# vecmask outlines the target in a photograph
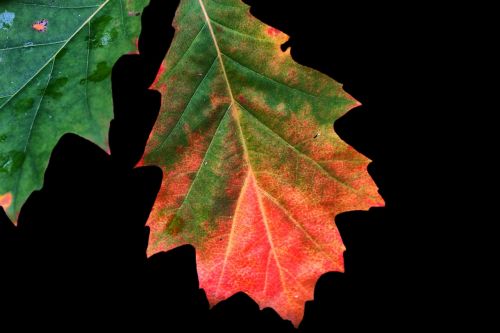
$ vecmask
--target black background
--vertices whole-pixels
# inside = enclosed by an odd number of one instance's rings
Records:
[[[230,331],[292,331],[291,323],[281,320],[271,309],[260,311],[255,303],[241,293],[209,310],[202,291],[198,290],[193,247],[184,247],[146,260],[144,253],[147,230],[143,227],[159,186],[160,172],[155,167],[132,171],[131,167],[139,158],[159,104],[159,96],[146,90],[171,36],[166,12],[173,14],[171,1],[153,1],[158,7],[144,15],[141,56],[121,59],[113,70],[113,90],[115,105],[115,119],[110,131],[111,158],[91,144],[71,135],[65,136],[53,153],[43,189],[32,195],[20,215],[18,229],[13,228],[3,217],[0,224],[2,279],[4,318],[13,319],[18,326],[29,325],[34,321],[56,327],[67,321],[84,325],[108,325],[115,327],[161,328],[167,331],[209,330]],[[400,7],[378,3],[323,1],[246,0],[256,18],[290,35],[291,56],[299,63],[317,69],[344,84],[344,89],[363,104],[335,123],[334,128],[344,140],[372,160],[369,170],[387,205],[364,212],[347,212],[337,216],[336,221],[348,250],[345,254],[346,274],[326,273],[317,283],[313,300],[307,302],[304,319],[299,329],[305,332],[353,331],[362,328],[404,331],[426,326],[429,321],[440,317],[441,295],[430,290],[429,285],[440,284],[430,253],[433,249],[429,229],[429,217],[426,212],[427,198],[423,193],[419,179],[425,130],[422,114],[429,114],[432,104],[425,70],[429,49],[425,47],[430,17],[422,15],[430,9],[409,5]]]

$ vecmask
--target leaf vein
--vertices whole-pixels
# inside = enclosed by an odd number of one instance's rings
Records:
[[[229,94],[232,102],[233,101],[235,100],[233,94],[232,88],[226,71],[225,65],[222,59],[222,53],[218,44],[216,36],[212,26],[210,17],[208,16],[208,12],[207,12],[202,0],[198,0],[201,9],[204,16],[210,32],[218,56],[217,58],[219,59],[225,80]]]
[[[195,43],[198,38],[199,37],[206,26],[206,23],[204,23],[202,27],[197,34],[193,39],[188,47],[181,57],[178,60],[172,67],[166,77],[167,80],[174,72],[174,71],[179,64],[181,63],[184,58],[189,52],[192,47]]]
[[[87,111],[90,122],[93,123],[97,124],[97,121],[95,120],[91,110],[90,105],[88,91],[88,80],[89,70],[90,48],[91,24],[89,20],[88,25],[88,34],[87,47],[86,64],[85,85],[84,89],[85,95],[85,99],[86,111]],[[98,130],[99,126],[92,126],[93,130],[96,135],[96,137],[100,137],[101,135],[100,131]]]
[[[46,90],[51,80],[54,67],[55,63],[55,57],[52,61],[52,65],[48,77],[47,82],[45,86],[39,102],[34,113],[30,126],[28,134],[23,150],[25,157],[28,150],[29,144],[31,140],[34,125],[38,117],[41,105],[45,95]],[[16,208],[15,204],[16,204],[18,196],[19,188],[19,184],[21,180],[24,170],[26,162],[26,157],[21,164],[19,173],[16,180],[16,186],[15,191],[13,197],[13,207]]]
[[[158,150],[162,148],[167,141],[170,136],[180,124],[184,116],[195,96],[199,90],[203,83],[209,75],[212,70],[213,70],[214,66],[216,63],[217,58],[215,58],[212,63],[209,69],[202,79],[198,84],[185,107],[176,123],[158,146],[154,148],[151,152],[157,151]]]
[[[66,7],[60,6],[51,5],[32,3],[17,3],[21,5],[40,7],[52,8],[63,9],[82,9],[95,8],[100,6],[98,4],[89,6],[70,6]]]
[[[266,267],[264,282],[264,291],[263,289],[264,295],[267,291],[268,282],[269,266],[271,262],[271,257],[272,251],[271,249],[268,253]]]
[[[246,66],[224,53],[221,54],[223,55],[231,61],[240,67],[254,73],[259,76],[267,80],[275,83],[285,87],[296,91],[306,95],[310,97],[324,99],[328,99],[328,97],[321,96],[312,94],[303,90],[288,85],[284,83],[262,74],[249,67]]]
[[[31,78],[30,78],[15,92],[0,106],[0,110],[7,104],[22,90],[47,66],[50,62],[54,60],[59,53],[76,35],[86,24],[92,20],[94,16],[102,10],[102,8],[108,4],[110,0],[106,0],[105,2],[98,6],[95,12],[86,19],[78,29],[76,29],[74,33],[66,40],[65,40],[63,45],[48,59],[46,63],[39,68],[33,75]]]
[[[121,18],[121,24],[126,35],[126,27],[124,21],[125,21],[124,14],[123,4],[123,0],[119,0],[120,4],[119,3],[120,8]]]
[[[208,156],[213,143],[215,141],[214,139],[217,134],[224,119],[228,113],[228,110],[232,107],[232,103],[226,110],[222,116],[216,129],[208,147],[206,151],[203,159],[198,170],[197,171],[189,188],[181,204],[176,211],[175,215],[173,216],[177,216],[179,210],[183,207],[187,200],[191,192],[194,185],[197,180],[199,175],[205,164],[205,161],[207,157]]]
[[[232,247],[232,243],[234,235],[234,231],[236,222],[236,218],[238,214],[240,207],[242,195],[246,189],[248,185],[248,181],[251,173],[247,173],[245,180],[240,190],[237,201],[235,210],[232,218],[230,231],[227,245],[225,250],[223,264],[219,277],[217,286],[216,291],[216,296],[219,292],[220,286],[222,282],[226,267],[230,251]]]
[[[310,234],[300,222],[296,220],[290,212],[272,195],[261,187],[259,186],[260,191],[267,197],[279,208],[280,208],[295,226],[300,229],[313,245],[323,254],[329,259],[335,262],[335,260],[330,256],[327,253],[314,237]]]
[[[212,18],[210,18],[211,22],[212,22],[218,25],[235,33],[242,36],[256,40],[260,42],[271,44],[275,45],[274,44],[274,42],[270,40],[259,38],[239,31],[235,29],[221,23],[217,21]]]
[[[6,51],[23,48],[37,47],[44,46],[60,44],[65,42],[65,40],[61,40],[63,41],[49,42],[50,43],[33,44],[27,44],[10,47],[0,49],[0,51]]]
[[[235,102],[237,104],[259,123],[270,133],[298,154],[303,157],[309,161],[314,165],[323,173],[329,178],[353,191],[354,193],[359,194],[358,190],[345,183],[332,174],[321,165],[309,156],[292,145],[277,133],[270,128],[257,117],[254,113],[250,111],[239,103]]]

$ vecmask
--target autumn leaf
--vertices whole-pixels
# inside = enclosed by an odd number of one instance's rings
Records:
[[[297,326],[302,318],[305,300],[312,299],[314,285],[320,275],[328,271],[343,271],[344,244],[334,223],[334,217],[341,212],[378,206],[384,204],[366,170],[369,161],[341,140],[333,130],[332,123],[359,103],[342,90],[341,85],[323,74],[293,62],[289,49],[284,52],[279,48],[288,38],[285,34],[260,22],[250,14],[248,6],[238,0],[182,0],[174,21],[176,35],[155,85],[163,94],[163,106],[147,147],[143,163],[158,165],[164,169],[164,181],[149,222],[151,229],[149,254],[188,243],[196,246],[200,281],[212,305],[241,290],[247,293],[263,307],[272,307]]]
[[[135,42],[140,32],[140,12],[149,1],[145,0],[45,0],[30,1],[9,0],[0,2],[0,203],[14,221],[23,204],[32,191],[41,187],[45,170],[53,147],[64,133],[72,132],[89,139],[107,150],[107,134],[112,114],[110,74],[114,62],[124,53],[135,51]]]
[[[332,129],[333,122],[358,103],[342,90],[341,85],[324,75],[294,62],[288,51],[282,52],[280,47],[288,38],[285,34],[256,20],[240,0],[182,0],[175,22],[177,33],[155,86],[164,93],[162,110],[148,145],[144,163],[160,165],[165,173],[164,183],[150,220],[151,232],[150,254],[188,243],[197,246],[200,282],[212,305],[242,289],[263,306],[270,306],[297,325],[301,320],[305,300],[312,298],[315,281],[324,271],[343,271],[343,244],[333,219],[340,212],[383,204],[366,170],[368,160],[343,142]],[[135,50],[134,39],[138,36],[140,21],[136,15],[146,5],[147,0],[45,0],[30,3],[11,0],[0,3],[0,191],[0,203],[14,220],[29,193],[40,187],[52,148],[64,133],[73,132],[89,139],[107,150],[106,135],[112,114],[109,74],[113,64],[120,55]]]

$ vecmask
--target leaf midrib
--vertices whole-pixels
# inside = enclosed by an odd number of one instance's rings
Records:
[[[235,100],[233,94],[232,89],[226,70],[225,65],[222,59],[222,53],[220,50],[215,33],[212,26],[210,17],[209,17],[206,9],[204,4],[202,0],[198,0],[208,28],[215,46],[217,54],[217,56],[221,65],[221,68],[223,72],[224,78],[226,82],[230,96],[231,100],[231,104],[233,104]]]
[[[238,113],[234,113],[233,117],[238,128],[240,139],[244,152],[243,156],[248,166],[248,172],[247,177],[252,177],[254,181],[254,186],[257,186],[255,189],[259,208],[262,216],[262,221],[266,231],[266,235],[275,261],[278,269],[281,283],[286,296],[288,298],[288,294],[283,273],[283,269],[277,255],[274,244],[267,216],[259,189],[258,190],[258,184],[250,161],[249,154]],[[231,101],[228,111],[236,106],[236,101],[235,101],[231,86],[222,57],[222,53],[220,50],[211,22],[211,20],[203,3],[203,0],[198,0],[199,3],[204,16],[216,49],[218,58],[220,62],[224,78],[226,82]],[[230,245],[229,243],[226,248],[226,252],[225,256],[227,256]],[[233,217],[232,226],[234,226],[236,214],[234,214]],[[219,285],[222,278],[222,273],[219,279]]]

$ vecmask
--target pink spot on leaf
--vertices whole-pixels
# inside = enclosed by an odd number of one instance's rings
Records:
[[[274,37],[278,36],[281,32],[281,31],[272,27],[268,27],[266,31],[268,35]]]

